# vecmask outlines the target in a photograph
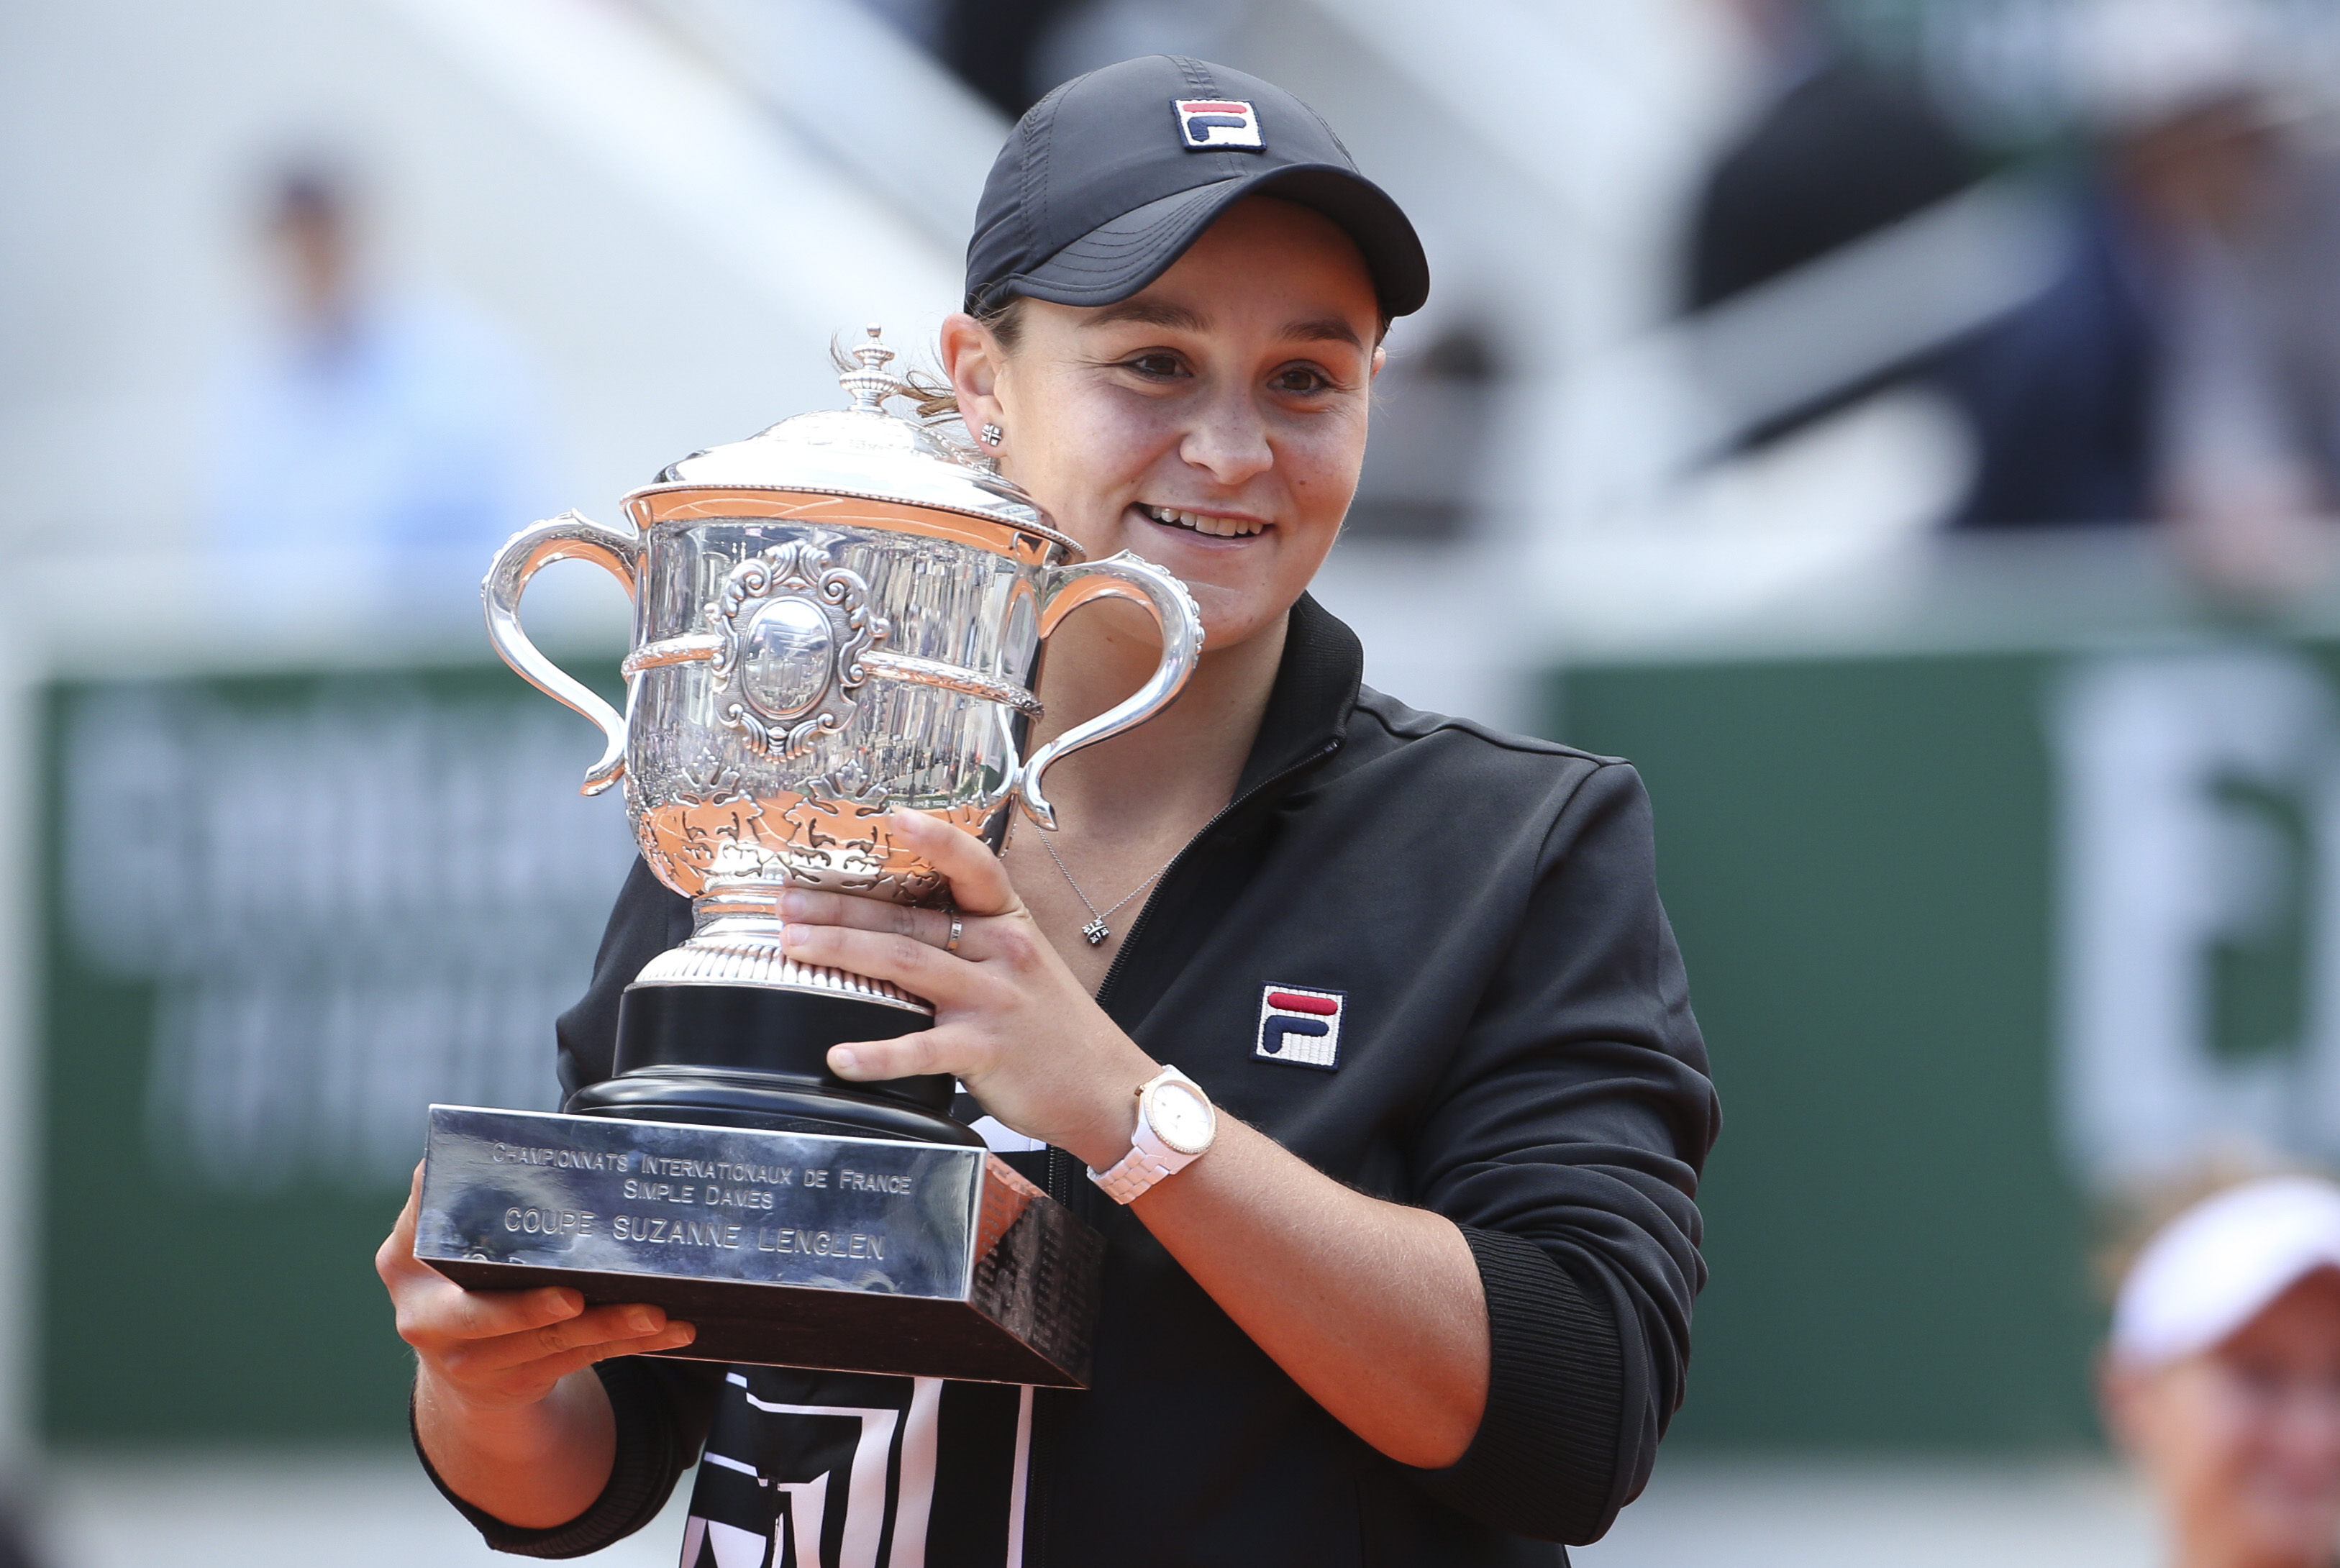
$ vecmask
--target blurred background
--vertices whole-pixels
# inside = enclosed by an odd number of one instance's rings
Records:
[[[1314,102],[1417,221],[1437,280],[1431,307],[1394,328],[1363,488],[1318,591],[1365,637],[1371,680],[1411,701],[1634,758],[1658,800],[1662,872],[1730,1119],[1704,1194],[1711,1265],[1690,1394],[1652,1488],[1585,1564],[2150,1563],[2157,1553],[2146,1503],[2102,1444],[2089,1387],[2105,1303],[2093,1260],[2163,1194],[2214,1170],[2340,1161],[2340,5],[2331,0],[8,0],[0,18],[0,1507],[39,1564],[486,1562],[403,1452],[404,1360],[372,1268],[433,1099],[548,1105],[551,1015],[579,990],[630,849],[617,800],[574,794],[596,738],[488,656],[474,588],[489,551],[520,523],[573,505],[600,518],[668,461],[834,399],[828,342],[870,320],[911,349],[952,309],[976,192],[1012,116],[1057,80],[1132,53],[1189,52],[1262,74]],[[530,598],[538,640],[614,680],[626,611],[609,581],[570,566]],[[659,1526],[606,1560],[670,1562],[679,1527]]]

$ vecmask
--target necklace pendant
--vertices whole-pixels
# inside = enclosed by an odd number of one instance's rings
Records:
[[[1081,928],[1081,933],[1091,947],[1100,946],[1112,934],[1102,918],[1097,918]]]

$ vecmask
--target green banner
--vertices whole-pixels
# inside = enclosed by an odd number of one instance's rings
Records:
[[[2340,1151],[2340,961],[2329,948],[2340,920],[2340,741],[2331,650],[2206,642],[2117,653],[1839,659],[1575,670],[1555,682],[1555,730],[1575,745],[1631,758],[1645,774],[1657,809],[1661,888],[1683,948],[1724,1106],[1725,1127],[1701,1196],[1712,1282],[1698,1310],[1689,1399],[1677,1430],[1687,1444],[1859,1449],[2061,1445],[2093,1441],[2088,1368],[2104,1312],[2089,1266],[2098,1212],[2217,1158],[2332,1160]]]
[[[1702,1197],[1713,1283],[1700,1304],[1681,1442],[1722,1446],[2023,1448],[2091,1442],[2087,1366],[2101,1317],[2086,1256],[2097,1208],[2216,1156],[2340,1157],[2340,656],[2330,649],[2206,640],[2125,651],[1681,662],[1576,669],[1554,679],[1553,733],[1638,762],[1657,802],[1661,877],[1722,1090],[1727,1123]],[[370,1262],[417,1158],[426,1104],[550,1105],[552,1017],[577,996],[630,851],[619,800],[576,794],[597,739],[583,722],[497,668],[59,685],[45,705],[46,995],[41,1392],[45,1434],[66,1442],[397,1436],[408,1366]]]
[[[553,1099],[551,1017],[581,991],[607,909],[631,853],[618,800],[580,799],[576,784],[598,749],[591,729],[496,667],[451,671],[64,685],[48,700],[47,972],[41,1405],[45,1433],[64,1442],[398,1435],[409,1365],[371,1260],[401,1205],[431,1100],[547,1107]]]

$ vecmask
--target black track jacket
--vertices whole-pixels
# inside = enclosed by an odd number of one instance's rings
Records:
[[[1677,949],[1656,892],[1649,804],[1626,764],[1413,710],[1361,686],[1362,649],[1347,628],[1306,597],[1296,604],[1271,700],[1233,803],[1174,861],[1129,932],[1098,1000],[1148,1053],[1195,1077],[1219,1105],[1343,1183],[1451,1217],[1465,1233],[1485,1285],[1492,1352],[1489,1404],[1472,1446],[1452,1468],[1415,1471],[1382,1456],[1325,1414],[1248,1339],[1128,1213],[1102,1196],[1062,1150],[1007,1156],[1102,1231],[1107,1244],[1093,1389],[1038,1391],[1025,1409],[1030,1462],[1016,1528],[1026,1568],[1564,1563],[1553,1543],[1595,1540],[1643,1484],[1684,1387],[1692,1300],[1705,1279],[1694,1191],[1720,1119]],[[459,1503],[495,1547],[537,1556],[595,1551],[647,1523],[695,1458],[719,1395],[747,1406],[768,1373],[631,1357],[602,1365],[621,1431],[617,1471],[596,1505],[565,1527],[521,1531]],[[559,1022],[560,1079],[570,1089],[609,1075],[619,993],[650,957],[689,935],[689,907],[637,865],[618,902],[588,996]],[[951,1477],[929,1485],[924,1554],[888,1543],[878,1562],[1001,1563],[1002,1536],[951,1519],[1005,1516],[1005,1463],[990,1503]],[[1340,1004],[1329,1067],[1324,1039],[1275,1027],[1267,993],[1294,990]],[[710,1458],[699,1484],[786,1491],[737,1460]],[[773,1568],[799,1563],[785,1518],[758,1555]],[[691,1556],[710,1526],[694,1518]]]

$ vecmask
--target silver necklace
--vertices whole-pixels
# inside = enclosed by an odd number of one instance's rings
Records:
[[[1076,895],[1093,916],[1092,920],[1081,928],[1081,934],[1092,948],[1102,945],[1112,934],[1106,920],[1162,875],[1183,850],[1184,846],[1110,908],[1100,911],[1079,887],[1052,843],[1053,834],[1043,831],[1042,845]]]

